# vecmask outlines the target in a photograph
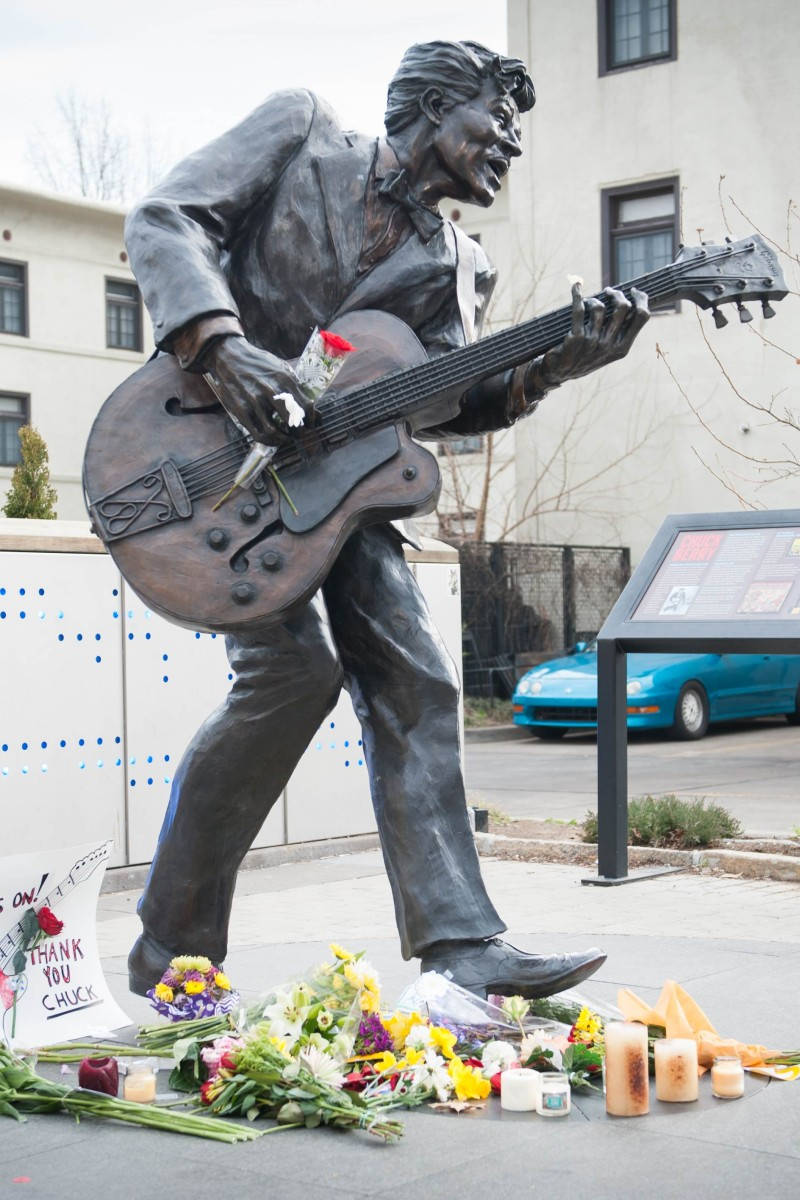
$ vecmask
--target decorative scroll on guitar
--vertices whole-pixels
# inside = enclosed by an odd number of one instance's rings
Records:
[[[273,461],[284,490],[265,475],[214,512],[215,503],[229,488],[250,447],[201,377],[183,372],[171,356],[162,356],[145,365],[115,391],[102,408],[90,433],[84,466],[84,493],[93,524],[124,576],[148,606],[169,619],[195,629],[241,633],[284,620],[320,587],[349,534],[363,526],[431,511],[437,501],[441,479],[435,457],[412,439],[412,431],[439,424],[457,412],[460,395],[477,381],[527,361],[559,344],[572,327],[569,306],[431,360],[412,331],[398,318],[376,311],[353,312],[330,326],[358,347],[318,404],[315,428],[299,430],[292,445],[279,451]],[[686,299],[711,310],[718,327],[728,323],[719,305],[736,303],[741,321],[751,320],[745,301],[761,301],[765,318],[774,315],[769,301],[782,299],[787,291],[775,253],[759,235],[732,243],[683,248],[674,263],[617,287],[630,298],[631,287],[646,291],[653,300]]]

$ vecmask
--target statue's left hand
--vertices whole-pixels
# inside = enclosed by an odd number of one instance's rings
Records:
[[[529,386],[543,393],[570,379],[578,378],[625,356],[639,332],[650,317],[647,295],[635,288],[631,289],[632,302],[620,291],[610,287],[603,290],[613,306],[608,314],[602,301],[593,297],[584,300],[580,284],[576,282],[572,288],[572,327],[562,343],[534,361],[526,377],[526,391]]]

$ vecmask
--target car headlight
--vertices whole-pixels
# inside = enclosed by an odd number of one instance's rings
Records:
[[[628,696],[638,695],[642,690],[643,686],[640,680],[633,680],[628,682],[626,691]]]
[[[519,694],[528,694],[530,687],[530,683],[527,678],[522,678],[519,682],[516,688],[516,692]]]
[[[542,689],[542,684],[537,681],[530,685],[529,689],[531,694],[536,694],[540,693]]]

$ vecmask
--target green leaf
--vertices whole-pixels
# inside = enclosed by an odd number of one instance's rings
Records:
[[[0,1114],[16,1119],[18,1122],[25,1123],[26,1118],[21,1114],[9,1103],[5,1101],[0,1101]]]
[[[14,974],[18,974],[24,972],[27,964],[27,956],[23,950],[19,950],[14,954],[12,965]]]

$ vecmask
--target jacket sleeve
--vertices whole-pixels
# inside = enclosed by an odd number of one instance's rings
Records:
[[[417,436],[422,439],[443,441],[505,429],[512,425],[521,417],[533,411],[545,393],[534,389],[526,375],[529,369],[528,363],[482,380],[469,389],[461,396],[459,413],[448,421],[436,427],[418,431]],[[498,274],[479,245],[475,255],[475,328],[479,337]],[[459,320],[460,339],[445,336],[425,344],[429,354],[432,358],[464,344],[463,327]]]
[[[196,318],[220,315],[237,318],[238,311],[220,262],[251,208],[270,193],[283,171],[307,139],[316,110],[316,99],[307,91],[276,92],[240,124],[179,163],[157,187],[131,210],[126,222],[125,235],[130,261],[153,322],[155,341],[160,349],[171,350],[174,336]]]

